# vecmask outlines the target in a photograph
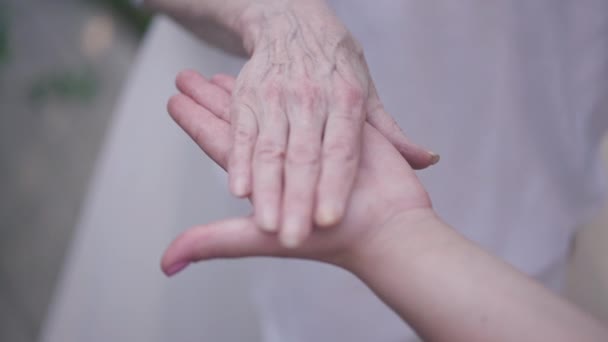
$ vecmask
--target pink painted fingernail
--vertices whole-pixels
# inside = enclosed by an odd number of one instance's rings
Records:
[[[167,269],[166,274],[169,278],[170,277],[181,271],[189,265],[191,263],[188,261],[183,261],[174,264]]]

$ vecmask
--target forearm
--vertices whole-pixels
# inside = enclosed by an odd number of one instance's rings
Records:
[[[268,34],[269,29],[275,33],[287,32],[289,23],[284,20],[274,20],[278,18],[287,18],[291,17],[300,18],[315,27],[322,28],[330,25],[338,27],[339,23],[324,0],[166,0],[144,0],[144,6],[168,14],[203,39],[210,40],[214,43],[230,50],[234,49],[234,45],[240,45],[249,55],[253,51],[262,34]]]
[[[360,261],[351,269],[426,340],[433,341],[606,341],[605,329],[592,318],[550,292],[532,280],[486,252],[461,236],[435,217],[422,217],[415,231],[405,231],[403,223],[395,222],[386,237],[378,236],[373,244],[377,245],[371,252],[367,251],[358,257]]]

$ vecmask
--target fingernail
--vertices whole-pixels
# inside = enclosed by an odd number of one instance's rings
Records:
[[[287,222],[283,228],[282,234],[280,235],[280,239],[283,246],[287,248],[295,248],[299,245],[301,241],[299,225],[295,222]]]
[[[270,210],[264,210],[266,211],[262,211],[261,215],[260,226],[261,229],[267,232],[275,232],[278,230],[278,226],[276,220],[276,215]]]
[[[240,197],[244,197],[247,195],[247,191],[246,187],[247,185],[245,179],[241,178],[236,178],[233,184],[233,192],[235,196]]]
[[[337,223],[339,219],[339,215],[338,211],[335,206],[328,205],[324,205],[320,207],[317,217],[317,224],[321,226],[331,226]]]
[[[440,155],[435,153],[431,151],[428,151],[428,152],[431,156],[431,165],[434,165],[438,163],[440,159]]]
[[[189,265],[191,263],[188,261],[184,261],[174,264],[167,269],[166,274],[169,278],[170,277],[181,271]]]

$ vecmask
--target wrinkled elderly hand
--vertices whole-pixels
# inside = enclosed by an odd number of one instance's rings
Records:
[[[164,255],[162,263],[163,269],[167,274],[174,274],[192,261],[223,257],[268,256],[284,256],[314,259],[338,264],[352,258],[365,246],[397,215],[401,223],[411,221],[413,226],[420,220],[433,217],[429,198],[410,167],[391,144],[372,126],[364,124],[362,135],[363,142],[361,160],[357,167],[352,196],[348,199],[343,218],[336,229],[329,230],[317,229],[298,248],[286,248],[280,244],[275,236],[259,230],[253,218],[235,218],[193,228],[177,238]],[[225,168],[229,162],[229,148],[231,141],[231,123],[225,115],[225,106],[229,101],[229,92],[233,86],[232,80],[224,76],[215,77],[212,84],[199,75],[193,85],[215,96],[204,96],[204,102],[184,94],[175,95],[169,102],[169,112],[174,119],[216,163]]]
[[[306,15],[288,11],[268,18],[255,34],[251,57],[238,75],[229,108],[223,115],[231,117],[233,138],[228,167],[230,189],[233,194],[240,197],[252,195],[257,225],[267,231],[280,231],[280,238],[286,246],[297,246],[309,235],[313,224],[324,227],[335,225],[341,219],[357,173],[360,156],[362,127],[367,120],[398,149],[414,168],[424,168],[436,162],[437,156],[410,143],[393,120],[384,110],[373,85],[361,48],[347,30],[332,16],[326,15],[305,21]],[[177,86],[185,93],[198,98],[207,95],[195,86],[199,76],[190,71],[178,75]]]
[[[391,117],[385,112],[376,92],[360,46],[323,0],[210,0],[202,1],[180,0],[145,0],[146,5],[169,14],[200,37],[229,51],[240,51],[250,57],[238,76],[233,94],[222,115],[232,119],[232,144],[228,166],[230,189],[238,197],[253,196],[257,226],[267,231],[278,231],[282,242],[288,246],[297,246],[309,235],[313,224],[324,227],[335,225],[341,219],[357,173],[360,154],[363,124],[367,122],[388,139],[414,168],[424,168],[438,161],[438,156],[409,142]],[[180,90],[192,97],[213,96],[193,86],[199,76],[192,72],[184,72],[178,76],[177,84]]]

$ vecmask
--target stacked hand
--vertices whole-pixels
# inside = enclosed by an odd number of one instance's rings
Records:
[[[437,162],[438,156],[409,142],[394,120],[384,109],[376,91],[361,48],[358,43],[322,0],[292,1],[267,0],[254,2],[242,0],[197,2],[196,6],[190,1],[145,0],[147,4],[171,14],[200,36],[212,42],[240,42],[250,57],[234,82],[232,98],[221,96],[222,100],[206,101],[211,110],[224,120],[231,119],[231,147],[227,152],[226,164],[231,192],[238,197],[250,197],[254,205],[254,218],[258,227],[267,232],[277,232],[283,245],[293,247],[300,245],[310,233],[314,225],[328,227],[335,225],[342,219],[359,169],[364,123],[371,125],[392,144],[415,169],[424,168]],[[206,84],[202,89],[199,75],[188,71],[178,77],[178,88],[200,104],[205,96],[215,96],[218,90]],[[226,39],[226,33],[235,33],[236,40]],[[211,32],[225,32],[214,38]],[[209,29],[211,24],[219,25],[219,29]]]
[[[363,124],[361,160],[357,165],[356,175],[351,196],[347,200],[343,218],[337,227],[330,229],[318,227],[312,231],[311,236],[296,248],[286,248],[280,243],[275,234],[258,229],[256,220],[252,217],[235,218],[196,227],[185,232],[173,242],[164,255],[162,262],[163,270],[168,274],[174,274],[193,261],[215,258],[255,256],[283,256],[314,259],[343,265],[353,258],[376,238],[388,224],[398,216],[401,222],[417,222],[433,216],[429,199],[412,169],[391,143],[369,124]],[[168,109],[174,119],[214,161],[225,169],[229,164],[232,141],[231,128],[234,124],[227,112],[235,82],[230,76],[219,75],[209,81],[196,72],[190,71],[178,77],[178,85],[183,92],[171,98]]]
[[[344,28],[329,31],[324,35],[313,29],[310,23],[295,15],[280,16],[264,28],[268,33],[261,33],[251,57],[239,74],[235,86],[230,109],[232,121],[233,138],[228,165],[231,192],[237,196],[253,196],[256,224],[267,231],[278,231],[285,246],[298,246],[310,233],[313,223],[324,227],[335,225],[342,217],[359,168],[363,127],[365,122],[373,126],[403,153],[404,157],[417,167],[426,167],[436,160],[436,156],[409,143],[395,122],[383,109],[374,88],[361,48]]]

